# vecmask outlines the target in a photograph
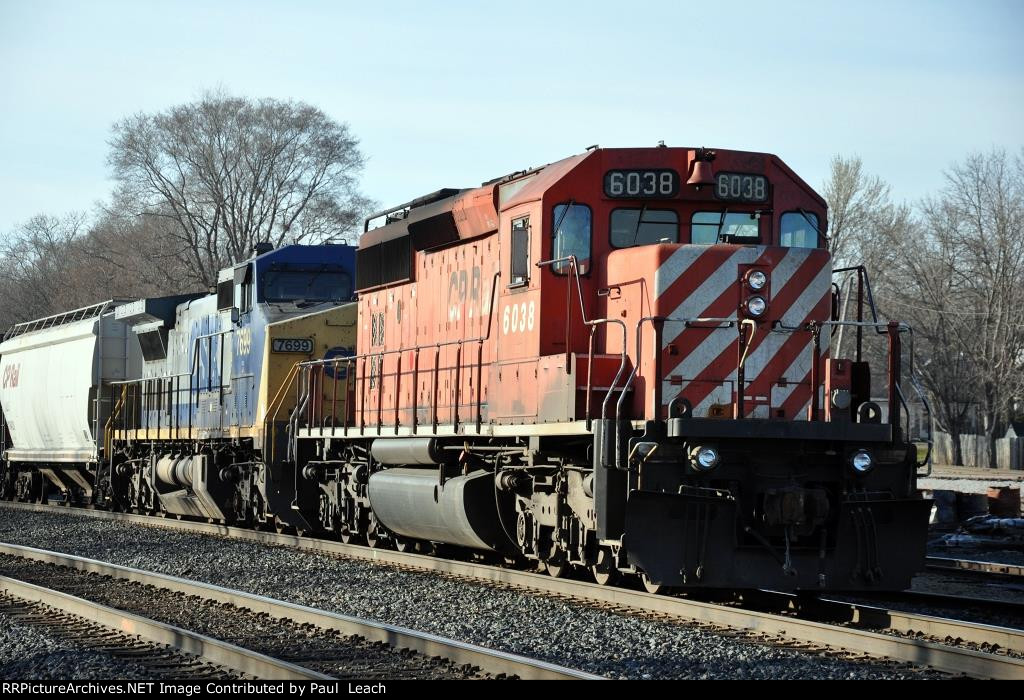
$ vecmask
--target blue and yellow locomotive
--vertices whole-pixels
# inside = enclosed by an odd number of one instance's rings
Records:
[[[215,293],[187,299],[145,299],[116,307],[115,317],[131,325],[143,354],[142,378],[113,385],[111,421],[106,432],[105,450],[109,456],[109,498],[119,507],[144,511],[162,510],[173,514],[229,522],[262,523],[274,512],[290,513],[301,481],[268,468],[266,456],[274,454],[276,462],[286,462],[288,424],[295,406],[295,396],[287,390],[298,361],[354,354],[356,307],[348,303],[354,296],[354,249],[348,246],[289,246],[276,250],[260,249],[254,258],[220,272]]]

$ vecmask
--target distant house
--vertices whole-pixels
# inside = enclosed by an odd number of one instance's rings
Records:
[[[1024,438],[1024,421],[1010,421],[1005,437],[1008,438]]]

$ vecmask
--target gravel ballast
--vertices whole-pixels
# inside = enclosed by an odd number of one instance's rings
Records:
[[[387,565],[217,537],[161,529],[74,514],[34,513],[0,506],[0,541],[54,550],[123,565],[198,580],[336,612],[376,620],[573,667],[614,678],[744,678],[887,679],[933,677],[940,674],[862,663],[736,640],[683,624],[651,620],[524,592],[398,569]]]
[[[206,599],[135,582],[0,553],[0,574],[62,592],[120,610],[195,632],[343,679],[377,680],[381,679],[454,680],[488,677],[469,667],[457,666],[446,660],[393,648],[386,643],[370,641],[360,636],[349,636]]]
[[[81,648],[72,641],[51,636],[31,626],[20,623],[10,615],[0,612],[0,678],[7,680],[97,680],[117,678],[147,680],[151,677],[145,668],[126,659],[120,659],[97,651]]]

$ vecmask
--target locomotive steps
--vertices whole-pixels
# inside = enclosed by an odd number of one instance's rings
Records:
[[[342,615],[199,582],[39,549],[0,543],[0,570],[9,575],[0,577],[0,584],[10,596],[51,607],[112,629],[131,633],[155,644],[173,647],[187,655],[185,662],[176,666],[179,675],[188,673],[189,656],[245,677],[272,679],[305,679],[324,680],[333,678],[408,679],[518,678],[556,680],[601,678],[580,671],[410,630]],[[171,620],[204,630],[205,635],[167,622]],[[53,588],[45,588],[32,582],[44,581]]]

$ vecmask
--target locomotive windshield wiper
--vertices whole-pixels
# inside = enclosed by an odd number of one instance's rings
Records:
[[[821,231],[816,223],[812,220],[807,212],[802,208],[797,209],[801,215],[814,230],[823,241],[827,241],[827,236]]]
[[[563,221],[569,212],[575,205],[575,199],[570,199],[567,205],[561,214],[553,230],[557,234],[560,228]]]
[[[725,208],[721,215],[716,234],[716,244],[721,243],[722,241],[722,230],[727,217],[729,212],[728,208]]]
[[[575,199],[570,199],[567,206],[565,207],[560,216],[553,229],[555,238],[557,239],[560,228],[564,220],[575,204]],[[556,256],[560,256],[562,252],[556,252]],[[560,264],[557,269],[562,269]]]
[[[644,204],[641,209],[634,230],[630,247],[636,246],[636,243],[640,227],[645,213],[647,208],[647,204]]]

